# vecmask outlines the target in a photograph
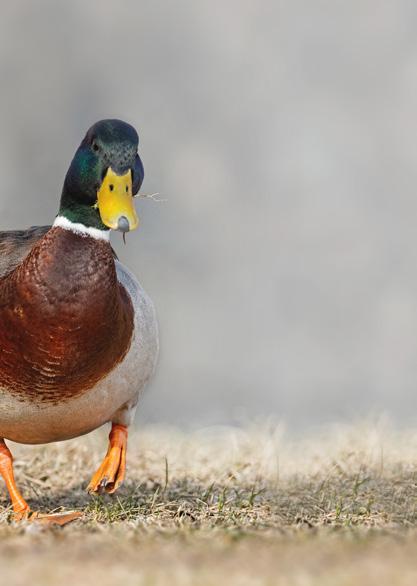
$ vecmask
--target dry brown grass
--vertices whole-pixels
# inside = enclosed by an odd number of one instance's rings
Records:
[[[173,430],[149,428],[130,437],[128,480],[117,496],[92,499],[83,490],[105,450],[106,436],[104,432],[69,442],[42,447],[14,446],[17,479],[33,507],[46,511],[62,506],[85,510],[84,518],[64,528],[44,531],[32,525],[15,526],[8,521],[10,514],[5,497],[0,503],[1,584],[90,584],[93,580],[105,586],[122,581],[125,585],[200,584],[272,584],[293,586],[380,584],[417,585],[417,485],[417,432],[396,432],[384,424],[330,428],[294,442],[287,439],[281,427],[264,425],[239,430],[220,428],[185,434]]]

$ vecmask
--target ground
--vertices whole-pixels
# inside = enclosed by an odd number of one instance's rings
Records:
[[[46,530],[32,524],[12,524],[5,492],[0,492],[0,543],[1,583],[11,585],[116,585],[208,585],[357,586],[370,584],[403,586],[417,584],[417,431],[396,431],[386,423],[365,423],[352,426],[335,426],[313,432],[302,438],[290,439],[282,426],[264,424],[240,429],[217,428],[191,433],[153,427],[130,434],[128,457],[128,480],[116,496],[92,498],[84,490],[106,447],[105,430],[68,442],[46,446],[11,446],[14,453],[18,483],[33,507],[46,512],[61,507],[85,511],[82,519],[64,527]]]

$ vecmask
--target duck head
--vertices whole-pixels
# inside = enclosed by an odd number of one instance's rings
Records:
[[[138,193],[144,178],[144,169],[138,153],[139,138],[135,129],[127,123],[116,119],[98,121],[88,131],[75,154],[65,178],[61,200],[59,214],[72,222],[80,223],[87,227],[103,230],[114,229],[124,233],[137,228],[139,223],[132,197]]]

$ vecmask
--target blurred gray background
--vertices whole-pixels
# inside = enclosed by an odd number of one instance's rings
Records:
[[[145,172],[144,193],[160,192],[166,203],[138,200],[141,228],[123,244],[117,234],[113,240],[121,258],[136,272],[157,305],[162,343],[159,371],[143,401],[138,420],[194,426],[237,422],[266,415],[287,421],[293,428],[334,420],[346,420],[385,411],[398,421],[415,421],[417,409],[417,3],[405,0],[317,1],[129,1],[35,1],[3,3],[0,24],[0,213],[0,230],[53,222],[66,169],[87,128],[98,119],[115,116],[131,122],[139,130]]]

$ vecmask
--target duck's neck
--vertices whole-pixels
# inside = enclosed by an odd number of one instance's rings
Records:
[[[103,223],[97,207],[92,200],[90,205],[85,205],[85,201],[88,197],[87,193],[80,191],[78,183],[79,173],[74,174],[71,166],[65,178],[59,209],[59,217],[63,217],[72,223],[76,224],[81,223],[86,227],[90,227],[103,232],[109,233],[109,229]]]

